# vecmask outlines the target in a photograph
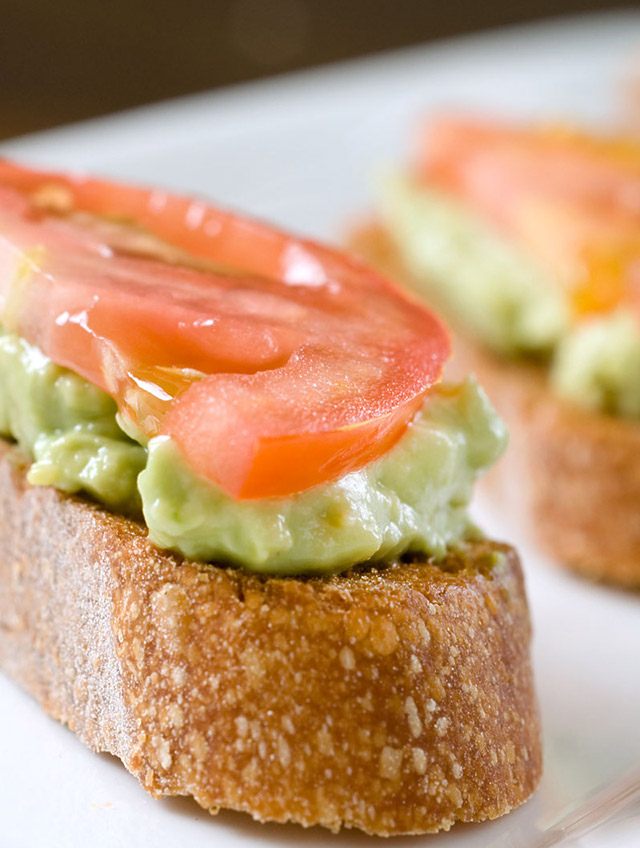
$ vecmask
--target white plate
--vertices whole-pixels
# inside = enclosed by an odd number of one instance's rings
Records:
[[[371,59],[185,99],[4,144],[3,153],[47,165],[79,168],[203,193],[219,201],[319,237],[337,239],[346,223],[369,205],[367,185],[376,167],[405,158],[412,125],[419,114],[437,107],[462,106],[546,117],[557,115],[599,120],[615,117],[621,85],[634,55],[640,54],[640,15],[629,12],[526,27],[402,51]],[[451,833],[415,840],[411,843],[450,848],[531,844],[535,821],[581,799],[587,791],[640,761],[640,598],[592,586],[563,574],[533,551],[523,548],[536,631],[535,663],[544,723],[546,767],[543,783],[533,800],[506,818],[486,825],[455,827]],[[0,847],[5,848],[73,846],[235,846],[290,844],[373,845],[373,840],[353,833],[332,837],[320,830],[305,831],[295,826],[257,825],[246,815],[226,813],[214,820],[188,800],[153,801],[115,759],[89,753],[71,733],[46,717],[32,700],[5,679],[0,679]],[[638,819],[588,838],[582,845],[612,847],[640,844]],[[518,535],[480,504],[488,531],[518,544]]]

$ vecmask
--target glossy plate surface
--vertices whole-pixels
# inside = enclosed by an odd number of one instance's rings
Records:
[[[73,168],[205,194],[214,200],[320,238],[338,241],[345,227],[370,205],[369,185],[376,169],[405,158],[415,117],[430,109],[457,106],[529,116],[568,116],[597,121],[621,116],[625,83],[633,62],[640,68],[640,14],[629,12],[537,25],[397,52],[370,59],[180,100],[4,144],[2,153],[43,165]],[[627,595],[575,580],[519,542],[517,529],[506,525],[481,502],[476,509],[490,535],[518,544],[524,559],[535,626],[535,665],[544,722],[546,769],[542,785],[533,800],[504,819],[483,826],[456,826],[449,834],[384,842],[438,848],[534,848],[539,842],[538,820],[555,818],[570,805],[582,803],[592,789],[617,777],[640,762],[640,595]],[[46,717],[34,702],[4,678],[0,678],[0,845],[4,848],[64,848],[134,845],[232,848],[296,844],[344,846],[382,844],[354,832],[332,837],[323,830],[304,831],[296,826],[258,825],[242,814],[224,813],[214,819],[187,799],[153,801],[113,757],[89,753],[69,731]],[[629,807],[624,818],[574,843],[591,848],[640,845],[640,812]]]

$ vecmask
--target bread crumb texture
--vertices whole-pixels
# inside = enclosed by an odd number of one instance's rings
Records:
[[[536,787],[541,771],[539,728],[529,658],[530,628],[519,561],[512,548],[492,542],[473,543],[441,563],[414,561],[316,579],[262,578],[230,569],[187,562],[153,548],[140,525],[48,488],[28,488],[16,449],[3,445],[0,466],[0,581],[0,665],[38,699],[51,715],[69,725],[91,749],[114,753],[153,795],[192,795],[204,808],[244,810],[258,820],[354,827],[379,836],[447,830],[454,822],[493,819],[524,801]]]
[[[640,425],[638,421],[578,409],[553,394],[542,368],[505,363],[470,346],[459,352],[477,372],[509,427],[511,435],[511,448],[480,484],[507,507],[529,536],[551,556],[585,577],[630,589],[640,590]]]

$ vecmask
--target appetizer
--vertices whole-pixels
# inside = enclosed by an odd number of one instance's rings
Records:
[[[442,309],[461,337],[464,366],[476,371],[489,389],[513,436],[509,451],[492,482],[550,555],[585,575],[628,587],[640,587],[640,214],[640,144],[632,139],[597,136],[564,127],[527,128],[464,118],[441,118],[426,125],[415,165],[406,173],[390,175],[380,186],[380,223],[363,228],[353,239],[359,252],[395,274]]]
[[[449,386],[439,382],[450,348],[449,334],[435,315],[354,258],[187,197],[62,174],[43,173],[0,161],[0,432],[0,665],[92,749],[114,753],[153,795],[192,795],[206,810],[243,809],[258,819],[354,828],[381,835],[428,832],[501,815],[528,798],[542,769],[538,720],[529,659],[530,628],[520,564],[512,547],[484,539],[467,516],[474,479],[502,453],[506,430],[473,379]]]

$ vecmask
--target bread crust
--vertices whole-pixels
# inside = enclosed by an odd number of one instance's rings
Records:
[[[519,560],[513,548],[493,542],[472,543],[439,565],[429,562],[398,563],[325,578],[262,578],[231,569],[185,561],[150,545],[142,525],[50,488],[31,487],[25,482],[24,459],[16,448],[0,442],[0,666],[34,696],[53,717],[67,724],[92,750],[114,753],[153,795],[190,795],[212,812],[222,807],[246,811],[259,820],[354,827],[379,836],[447,830],[453,822],[493,819],[524,801],[534,790],[541,772],[539,725],[529,658],[530,627]]]
[[[510,449],[480,484],[490,490],[534,542],[556,560],[587,577],[627,588],[640,589],[640,426],[639,422],[578,409],[560,398],[551,390],[544,367],[512,362],[494,355],[465,336],[456,339],[456,355],[451,367],[454,374],[475,372],[510,430]],[[395,279],[411,280],[389,236],[379,224],[371,223],[360,228],[352,235],[351,248]]]

